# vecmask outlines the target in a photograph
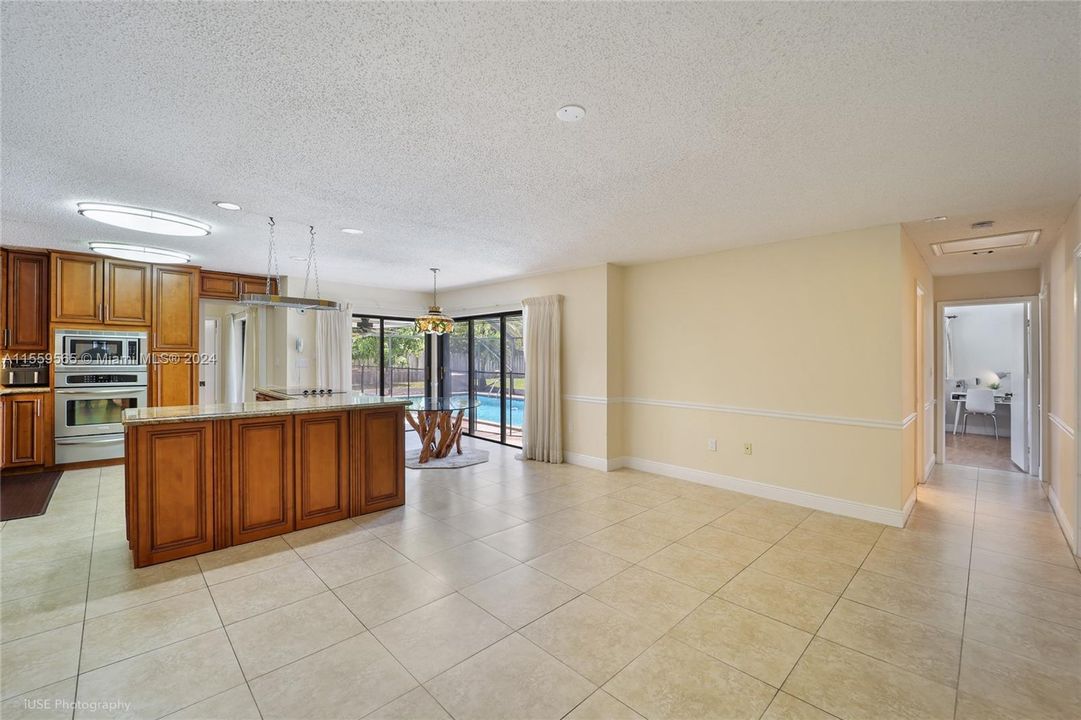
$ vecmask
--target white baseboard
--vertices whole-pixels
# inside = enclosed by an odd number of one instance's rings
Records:
[[[917,501],[917,488],[914,487],[904,504],[902,511],[903,520],[902,521],[902,526],[907,523],[907,521]]]
[[[623,466],[620,464],[621,458],[608,459],[579,453],[564,452],[564,461],[570,464],[602,471],[610,471],[618,469]]]
[[[1053,486],[1048,485],[1048,499],[1061,529],[1064,534],[1072,552],[1078,556],[1078,547],[1077,540],[1074,529],[1070,524],[1067,516],[1062,507],[1058,497],[1054,490]]]
[[[625,467],[743,493],[754,496],[788,503],[845,516],[884,524],[896,527],[903,527],[911,507],[909,503],[915,503],[915,493],[911,495],[904,509],[892,509],[759,482],[635,457],[624,456],[615,460],[619,467]]]
[[[936,462],[936,455],[932,453],[927,464],[924,469],[923,481],[926,482],[930,477],[934,469]]]

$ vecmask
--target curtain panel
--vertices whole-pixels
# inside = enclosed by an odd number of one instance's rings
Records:
[[[561,334],[563,295],[550,295],[522,300],[524,309],[526,367],[525,376],[526,386],[523,435],[523,457],[527,459],[560,464],[563,460],[562,431]]]
[[[316,382],[318,387],[349,391],[352,391],[352,305],[344,304],[340,309],[316,311]]]

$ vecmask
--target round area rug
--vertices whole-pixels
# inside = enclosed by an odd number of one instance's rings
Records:
[[[411,469],[437,469],[460,468],[488,462],[489,458],[489,452],[484,450],[474,450],[465,448],[460,456],[454,451],[443,459],[431,458],[427,463],[419,463],[420,449],[407,451],[405,455],[405,465]]]

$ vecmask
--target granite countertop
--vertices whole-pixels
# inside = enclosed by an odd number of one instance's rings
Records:
[[[342,410],[409,405],[411,400],[402,398],[382,397],[356,392],[351,392],[319,397],[299,398],[284,400],[180,406],[154,407],[128,409],[123,411],[122,421],[125,426],[191,421],[198,421],[255,416],[287,415]]]
[[[0,395],[24,394],[45,393],[51,392],[51,388],[46,386],[27,386],[17,387],[0,387]]]

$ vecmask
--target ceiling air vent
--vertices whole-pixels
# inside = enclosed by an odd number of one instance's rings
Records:
[[[1040,234],[1039,229],[1020,232],[975,238],[961,239],[932,244],[931,247],[936,256],[964,254],[990,254],[997,251],[1021,249],[1034,246],[1038,241]]]
[[[994,220],[983,220],[971,224],[971,229],[975,230],[991,228],[994,224]]]

